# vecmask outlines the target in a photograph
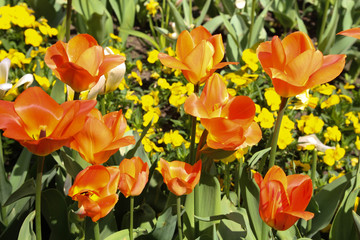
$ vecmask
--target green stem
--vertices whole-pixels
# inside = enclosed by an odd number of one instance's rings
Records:
[[[41,228],[41,198],[42,182],[42,178],[43,168],[45,156],[39,156],[38,162],[37,165],[36,186],[35,205],[35,209],[36,213],[35,217],[36,225],[36,240],[40,240],[42,239]]]
[[[230,185],[230,165],[229,163],[225,163],[225,175],[224,180],[225,180],[224,184],[226,197],[229,199]]]
[[[148,14],[149,25],[152,35],[156,41],[157,42],[159,42],[158,39],[157,35],[154,29],[154,25],[152,19],[153,18],[149,15]],[[158,49],[156,50],[160,51],[163,49]]]
[[[275,125],[271,142],[271,149],[270,156],[269,165],[268,169],[275,165],[275,158],[277,147],[278,138],[280,130],[282,118],[283,117],[286,106],[286,105],[288,98],[282,97],[281,98],[281,102],[278,114]]]
[[[7,207],[5,206],[1,206],[1,218],[4,225],[6,226],[8,225],[7,212]],[[0,163],[3,168],[4,166],[4,162],[2,146],[2,140],[1,138],[2,136],[0,132]],[[6,174],[4,170],[4,174],[6,177]]]
[[[181,196],[177,196],[177,224],[178,230],[179,240],[182,240],[183,238],[182,228],[181,217]]]
[[[132,196],[130,196],[130,223],[129,234],[130,240],[131,240],[135,239],[133,237],[133,220],[134,204],[134,197]]]
[[[101,111],[102,115],[105,115],[106,113],[106,107],[105,109],[106,102],[106,98],[105,100],[106,96],[107,95],[103,95],[101,99],[100,105],[101,107]]]
[[[209,132],[205,129],[202,134],[200,138],[200,140],[197,147],[196,154],[195,162],[198,162],[196,161],[200,160],[201,153],[200,149],[201,150],[204,145],[205,145],[208,133]]]
[[[193,24],[192,9],[192,0],[189,0],[189,26],[191,29],[192,22]]]
[[[314,189],[316,185],[316,183],[315,185],[316,177],[317,161],[318,160],[317,151],[318,150],[314,149],[313,154],[312,164],[311,169],[311,178],[313,186]]]
[[[237,164],[236,174],[235,179],[235,188],[238,200],[240,201],[241,190],[240,187],[240,181],[242,169],[242,163],[243,159],[239,159],[239,160]]]
[[[331,1],[327,0],[325,2],[325,7],[323,11],[323,16],[320,30],[319,35],[319,41],[318,41],[319,43],[322,42],[323,34],[325,27],[326,22],[327,24],[327,13],[329,8],[329,4],[330,2]]]
[[[251,44],[252,32],[255,19],[255,6],[256,0],[252,0],[251,15],[251,20],[249,30],[249,37],[247,46],[248,48],[252,47],[249,45]]]
[[[191,129],[190,142],[191,140],[190,147],[190,155],[189,162],[192,166],[195,162],[195,160],[196,154],[195,147],[196,129],[197,118],[193,116],[190,116],[191,120]],[[194,86],[194,92],[196,95],[199,91],[199,85],[197,84],[195,85]]]
[[[262,222],[261,236],[261,240],[268,240],[269,238],[269,228],[265,222]]]
[[[96,222],[94,224],[94,239],[96,240],[100,240],[100,233],[99,224],[100,223]]]
[[[67,43],[70,39],[70,32],[71,18],[72,2],[72,0],[67,0],[66,15],[66,30],[65,37]]]

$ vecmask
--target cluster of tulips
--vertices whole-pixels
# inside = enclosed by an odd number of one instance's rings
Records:
[[[48,67],[52,69],[58,79],[62,81],[75,93],[72,100],[59,104],[39,87],[31,87],[18,96],[14,102],[0,101],[0,126],[4,136],[14,139],[33,153],[40,156],[45,156],[65,146],[77,151],[83,159],[92,164],[77,175],[67,195],[78,202],[80,216],[88,216],[95,222],[106,215],[112,210],[118,199],[117,189],[126,197],[133,197],[140,194],[148,181],[149,166],[138,157],[122,160],[119,166],[101,166],[121,147],[135,144],[135,137],[125,135],[127,124],[121,110],[103,115],[95,108],[96,100],[78,100],[80,92],[91,89],[101,80],[106,87],[113,79],[117,69],[126,59],[121,55],[107,54],[91,35],[79,34],[66,43],[59,41],[47,50],[45,60]],[[165,183],[170,191],[177,196],[191,193],[199,181],[202,168],[201,150],[205,148],[233,151],[257,144],[262,138],[262,132],[255,120],[255,103],[247,96],[232,96],[228,93],[226,85],[215,71],[235,62],[222,62],[225,52],[221,35],[212,35],[201,25],[190,32],[184,30],[178,37],[176,48],[176,58],[160,53],[159,58],[163,65],[171,68],[180,69],[187,80],[194,85],[195,92],[185,101],[184,108],[186,113],[192,116],[195,126],[198,117],[205,130],[196,152],[194,139],[196,128],[192,127],[189,163],[159,159],[157,169],[162,175]],[[335,78],[342,72],[345,62],[345,55],[323,55],[320,51],[315,49],[311,39],[303,32],[295,32],[280,40],[276,35],[272,40],[260,44],[257,50],[257,55],[264,70],[270,77],[277,93],[283,98],[274,131],[268,172],[263,179],[260,173],[255,173],[254,178],[260,189],[260,198],[259,213],[264,222],[277,230],[285,230],[292,226],[300,217],[309,221],[315,214],[305,211],[314,191],[310,176],[297,174],[286,176],[283,170],[275,165],[275,157],[277,138],[283,112],[286,107],[287,99],[317,85],[328,82]],[[205,83],[200,95],[200,87]],[[38,207],[35,213],[40,214]]]

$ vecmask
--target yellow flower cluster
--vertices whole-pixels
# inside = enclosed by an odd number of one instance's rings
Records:
[[[146,5],[146,9],[147,9],[149,14],[153,16],[155,16],[155,15],[157,12],[158,6],[159,8],[159,4],[158,2],[154,0],[150,0]]]
[[[266,90],[265,88],[265,93],[264,95],[266,100],[269,107],[271,107],[271,111],[275,111],[279,110],[280,102],[281,104],[281,99],[279,95],[276,92],[274,88],[267,88]]]
[[[9,58],[11,62],[11,66],[16,66],[20,68],[22,68],[25,64],[29,64],[31,62],[31,58],[26,58],[25,54],[16,50],[17,49],[10,49],[8,53],[4,50],[0,50],[0,60],[2,60],[5,58]]]
[[[303,115],[297,122],[299,130],[307,135],[313,134],[321,132],[322,128],[323,128],[324,124],[323,120],[318,117],[312,114],[308,115]]]
[[[325,152],[325,156],[324,154],[323,160],[327,165],[332,166],[336,163],[335,162],[340,160],[344,157],[345,153],[345,149],[340,147],[338,144],[335,149],[327,149]]]
[[[170,132],[166,132],[162,138],[158,140],[159,145],[160,144],[163,143],[167,144],[171,144],[171,145],[173,148],[181,146],[184,142],[184,144],[187,149],[190,145],[190,143],[184,139],[182,135],[181,136],[178,130],[172,131],[174,130],[170,130]]]
[[[290,144],[295,140],[293,139],[291,131],[295,128],[295,124],[292,120],[291,121],[287,115],[284,115],[282,121],[280,129],[279,134],[277,145],[278,145],[279,149],[284,149]]]

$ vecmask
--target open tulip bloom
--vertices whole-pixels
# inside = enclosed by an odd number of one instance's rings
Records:
[[[313,191],[312,182],[309,176],[297,174],[286,176],[283,170],[279,166],[274,166],[266,173],[264,180],[259,173],[255,173],[254,177],[260,189],[260,197],[259,212],[262,219],[269,226],[277,230],[285,230],[291,227],[300,218],[307,220],[313,219],[314,214],[305,210],[311,199]]]
[[[165,183],[170,191],[177,196],[180,196],[190,194],[198,183],[200,179],[202,163],[200,160],[193,165],[193,166],[185,162],[177,161],[168,162],[164,159],[160,159],[158,163],[157,170],[162,174],[164,183]]]
[[[159,53],[158,57],[162,64],[168,67],[176,69],[180,69],[187,80],[195,85],[199,85],[207,80],[207,78],[213,74],[216,70],[224,67],[230,64],[238,64],[235,62],[221,62],[225,53],[224,47],[221,35],[219,34],[212,36],[210,32],[205,28],[200,26],[189,32],[185,30],[179,34],[176,46],[176,58],[163,53]]]
[[[91,35],[85,34],[79,34],[73,38],[67,43],[60,41],[48,48],[44,59],[49,68],[52,69],[57,77],[66,84],[70,86],[74,91],[79,92],[90,89],[92,87],[97,83],[100,77],[121,64],[125,61],[125,57],[120,55],[110,54],[106,55],[103,49]]]
[[[127,125],[126,120],[123,115],[121,110],[117,112],[112,112],[102,116],[99,110],[93,109],[89,115],[81,131],[74,135],[70,145],[71,148],[79,152],[83,159],[92,164],[101,164],[107,161],[109,157],[118,151],[120,147],[129,146],[127,145],[135,144],[135,140],[133,136],[124,136]]]
[[[92,221],[95,222],[104,217],[113,209],[118,200],[118,196],[117,192],[120,175],[119,168],[115,167],[105,167],[101,165],[94,165],[86,168],[77,175],[73,184],[68,194],[73,200],[78,201],[79,211],[76,212],[82,217],[86,216],[91,217]]]
[[[45,156],[65,145],[67,145],[73,136],[82,129],[88,113],[96,106],[96,100],[78,101],[72,101],[66,102],[60,105],[39,87],[32,87],[27,89],[17,97],[15,101],[11,102],[0,100],[0,129],[4,130],[3,136],[14,139],[33,153],[40,156]]]
[[[295,32],[285,37],[282,41],[275,35],[272,40],[261,43],[257,49],[257,54],[260,62],[264,70],[271,78],[276,92],[281,96],[287,98],[297,95],[308,89],[320,84],[326,83],[337,77],[343,70],[345,63],[345,54],[333,55],[328,55],[324,56],[320,51],[315,49],[313,44],[309,36],[302,32]]]
[[[202,125],[208,130],[207,145],[211,148],[215,149],[234,150],[257,144],[261,140],[262,134],[261,130],[257,123],[254,121],[255,113],[255,104],[248,96],[240,96],[234,97],[230,96],[227,90],[226,85],[221,79],[218,74],[214,74],[206,83],[204,89],[199,97],[194,93],[187,99],[184,105],[185,112],[193,116],[200,118]]]

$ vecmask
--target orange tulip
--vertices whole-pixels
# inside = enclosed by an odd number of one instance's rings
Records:
[[[93,109],[85,123],[82,130],[76,134],[70,144],[71,148],[79,152],[79,153],[83,159],[92,164],[101,164],[107,161],[109,157],[118,151],[120,147],[127,146],[131,144],[135,144],[135,140],[133,136],[124,136],[127,125],[126,120],[123,115],[121,110],[117,112],[112,112],[107,114],[103,117],[98,109]]]
[[[168,162],[164,159],[160,159],[158,163],[157,170],[162,174],[164,182],[167,186],[170,191],[176,195],[179,196],[191,193],[196,185],[197,185],[200,179],[202,163],[200,160],[193,165],[193,166],[187,163],[179,161]]]
[[[91,217],[93,222],[97,221],[101,218],[106,216],[114,207],[118,200],[117,189],[120,176],[118,167],[105,167],[101,165],[94,165],[86,168],[77,175],[73,184],[69,191],[68,195],[74,200],[78,202],[79,211],[77,213],[82,217],[88,216]]]
[[[255,173],[254,177],[260,189],[260,199],[259,210],[262,220],[271,227],[278,230],[285,230],[291,227],[300,218],[307,220],[313,219],[314,214],[305,210],[311,199],[313,191],[312,182],[309,176],[297,174],[286,176],[283,170],[277,166],[273,166],[268,172],[263,179],[259,173]]]
[[[353,28],[339,32],[339,33],[336,34],[338,35],[342,35],[352,37],[359,39],[360,39],[360,27],[356,27],[358,28]]]
[[[276,92],[283,97],[291,97],[297,95],[310,88],[330,81],[337,77],[343,70],[345,63],[345,55],[330,55],[324,56],[319,50],[315,50],[314,46],[310,38],[304,32],[295,32],[285,37],[282,41],[276,36],[273,37],[272,41],[262,42],[257,49],[257,54],[260,62],[264,70],[271,78]]]
[[[140,195],[148,181],[149,171],[148,163],[144,163],[140,157],[134,157],[130,159],[123,159],[119,165],[120,173],[119,190],[123,193],[126,198],[130,196],[136,196]]]
[[[185,30],[180,34],[177,41],[176,50],[177,59],[166,54],[159,53],[158,57],[162,64],[168,67],[182,70],[183,74],[188,81],[196,85],[205,82],[209,76],[211,76],[216,70],[224,67],[230,64],[239,64],[235,62],[221,62],[225,53],[224,47],[221,35],[219,34],[212,36],[206,28],[200,26],[189,32]]]
[[[79,92],[90,89],[92,87],[97,83],[100,77],[119,65],[125,61],[125,57],[123,56],[111,54],[109,55],[105,55],[104,50],[93,37],[87,34],[79,34],[73,38],[67,43],[60,41],[48,48],[44,59],[49,68],[52,69],[57,77],[66,84],[70,86],[74,91]]]
[[[14,102],[0,101],[0,129],[4,129],[4,136],[17,140],[22,145],[28,148],[29,151],[40,156],[44,156],[68,144],[72,137],[74,135],[81,130],[86,119],[87,114],[96,104],[96,100],[80,101],[72,101],[66,102],[60,105],[47,94],[40,87],[32,87],[27,89],[17,97]]]
[[[248,96],[242,96],[232,97],[227,91],[226,85],[220,78],[218,74],[215,74],[208,79],[200,97],[195,94],[189,96],[184,105],[185,112],[193,116],[200,118],[202,125],[208,130],[207,145],[211,148],[215,149],[234,150],[257,144],[262,139],[262,133],[260,128],[254,120],[255,112],[255,104]]]

